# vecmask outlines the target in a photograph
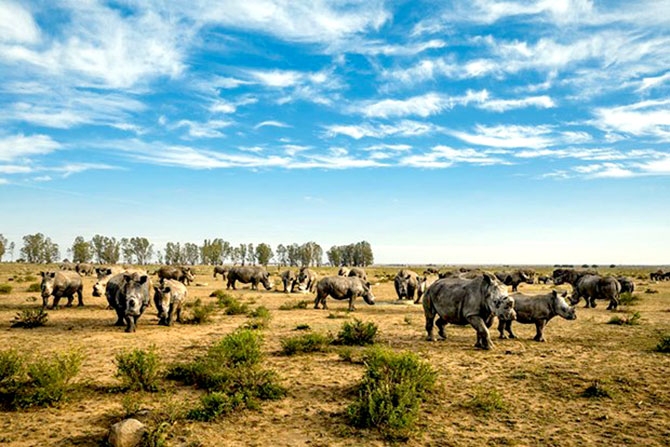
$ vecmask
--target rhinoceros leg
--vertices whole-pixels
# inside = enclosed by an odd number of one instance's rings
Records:
[[[543,336],[543,331],[546,325],[547,321],[543,319],[535,322],[536,328],[536,335],[534,338],[535,341],[541,342],[545,342],[545,340]]]
[[[118,308],[115,308],[115,309],[117,316],[117,320],[114,325],[115,326],[123,326],[125,325],[124,320],[124,311]]]
[[[315,309],[319,309],[319,303],[323,304],[322,305],[322,309],[326,309],[327,308],[326,303],[327,294],[320,291],[318,291],[315,299],[314,306]]]
[[[69,295],[67,295],[67,302],[66,307],[72,307],[72,304],[74,300],[74,292]]]
[[[475,347],[487,350],[491,349],[493,346],[490,336],[489,332],[484,321],[481,317],[476,315],[466,318],[471,325],[477,332],[477,341]]]
[[[82,288],[79,288],[76,293],[77,293],[78,302],[78,306],[84,306]]]
[[[505,327],[505,328],[509,335],[509,338],[513,338],[511,339],[517,338],[512,329],[513,320],[507,320]]]
[[[504,329],[505,331],[507,321],[505,320],[499,319],[498,328],[499,334],[499,338],[502,339],[506,339],[507,337],[504,332]]]
[[[348,311],[355,311],[354,301],[356,297],[356,295],[351,292],[349,294],[349,302]]]

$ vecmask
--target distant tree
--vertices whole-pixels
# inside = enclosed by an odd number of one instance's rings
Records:
[[[247,245],[245,244],[240,244],[237,249],[238,259],[241,263],[244,266],[247,258]]]
[[[252,243],[248,243],[247,246],[247,260],[249,264],[254,265],[255,265],[256,261],[256,254],[254,249],[254,245]]]
[[[13,240],[8,246],[8,250],[10,254],[10,260],[13,261],[14,259],[15,242],[14,244]]]
[[[287,253],[287,249],[283,244],[279,244],[277,247],[275,256],[278,263],[280,267],[285,267],[288,263]]]
[[[183,263],[183,259],[182,256],[183,254],[180,243],[167,242],[164,253],[164,263],[170,265]]]
[[[98,263],[110,264],[114,264],[118,263],[121,255],[121,241],[117,241],[115,237],[108,237],[97,234],[92,238],[91,243],[93,253]]]
[[[51,263],[56,261],[59,257],[59,249],[57,244],[53,243],[49,237],[45,237],[42,233],[38,233],[30,235],[23,236],[24,246],[21,250],[21,253],[27,262],[32,263]]]
[[[269,244],[264,243],[260,243],[256,248],[255,253],[255,258],[259,264],[267,267],[268,264],[273,255],[272,249]]]
[[[139,264],[140,265],[146,265],[153,256],[154,252],[153,243],[152,245],[146,237],[133,237],[129,239],[122,239],[122,245],[125,259],[126,258],[126,262]]]
[[[328,262],[329,262],[331,266],[339,266],[344,265],[342,262],[342,252],[340,247],[336,246],[332,246],[327,252]]]
[[[238,247],[231,248],[230,258],[234,265],[240,263],[243,258],[241,250],[241,249],[238,245]]]
[[[73,262],[78,263],[86,263],[90,262],[93,257],[93,252],[92,248],[91,243],[87,241],[81,236],[77,236],[73,242],[72,246],[70,250],[73,258]]]
[[[202,246],[200,248],[200,254],[201,262],[204,264],[212,265],[221,263],[223,258],[223,243],[222,239],[217,239],[211,240],[205,239]]]
[[[182,262],[190,265],[194,265],[198,263],[199,255],[199,248],[197,244],[188,242],[189,243],[185,243],[182,249]]]
[[[614,264],[612,264],[608,267],[611,268],[616,268],[616,265]]]
[[[301,266],[317,266],[321,265],[322,260],[323,252],[322,248],[315,242],[307,242],[300,246],[298,252],[299,262]]]
[[[3,234],[0,234],[0,261],[2,261],[2,257],[3,257],[7,249],[8,244],[8,240],[5,238]]]

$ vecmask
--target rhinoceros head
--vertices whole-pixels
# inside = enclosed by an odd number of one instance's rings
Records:
[[[148,275],[141,275],[137,273],[124,275],[123,289],[125,293],[126,301],[125,315],[140,316],[148,296],[147,283],[148,279]]]
[[[369,282],[365,282],[367,283],[364,283],[364,292],[362,296],[365,302],[370,305],[374,305],[375,303],[375,298],[372,292],[371,288],[371,284]]]
[[[491,274],[485,273],[483,277],[483,286],[485,289],[484,293],[488,296],[492,305],[492,311],[499,319],[506,320],[516,320],[516,313],[514,309],[514,298],[508,295],[507,287]]]
[[[566,290],[560,295],[556,290],[552,290],[552,305],[556,314],[568,320],[574,320],[577,318],[575,308],[570,306],[566,301],[566,298],[568,294]]]

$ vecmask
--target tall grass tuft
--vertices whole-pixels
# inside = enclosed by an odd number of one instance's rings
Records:
[[[363,346],[375,344],[376,337],[378,332],[378,326],[372,322],[365,323],[355,318],[353,322],[344,322],[335,342],[337,344],[352,346]]]
[[[158,390],[159,380],[161,376],[160,365],[160,359],[156,351],[155,346],[151,346],[148,350],[137,349],[130,351],[122,352],[117,354],[115,362],[117,366],[116,376],[122,383],[123,389],[134,391],[147,391],[154,392]]]
[[[48,313],[41,307],[38,309],[25,309],[17,313],[10,323],[11,328],[26,328],[30,329],[43,326],[48,322]]]

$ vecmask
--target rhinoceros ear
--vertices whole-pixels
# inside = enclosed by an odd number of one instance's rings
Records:
[[[142,284],[146,283],[148,279],[148,276],[146,275],[142,275],[140,278],[140,279],[139,283]]]
[[[126,282],[130,282],[132,278],[132,276],[128,274],[124,274],[124,281]]]
[[[41,277],[45,278],[44,277],[46,276],[46,272],[42,271],[40,273]]]
[[[561,296],[565,298],[568,296],[568,292],[566,291],[564,291]]]
[[[484,283],[488,285],[494,282],[494,277],[490,274],[485,272],[483,275]]]
[[[54,272],[49,272],[48,275],[50,278],[54,278],[56,275],[56,273]]]
[[[558,296],[558,292],[554,289],[552,289],[552,296],[555,298],[559,297]]]

